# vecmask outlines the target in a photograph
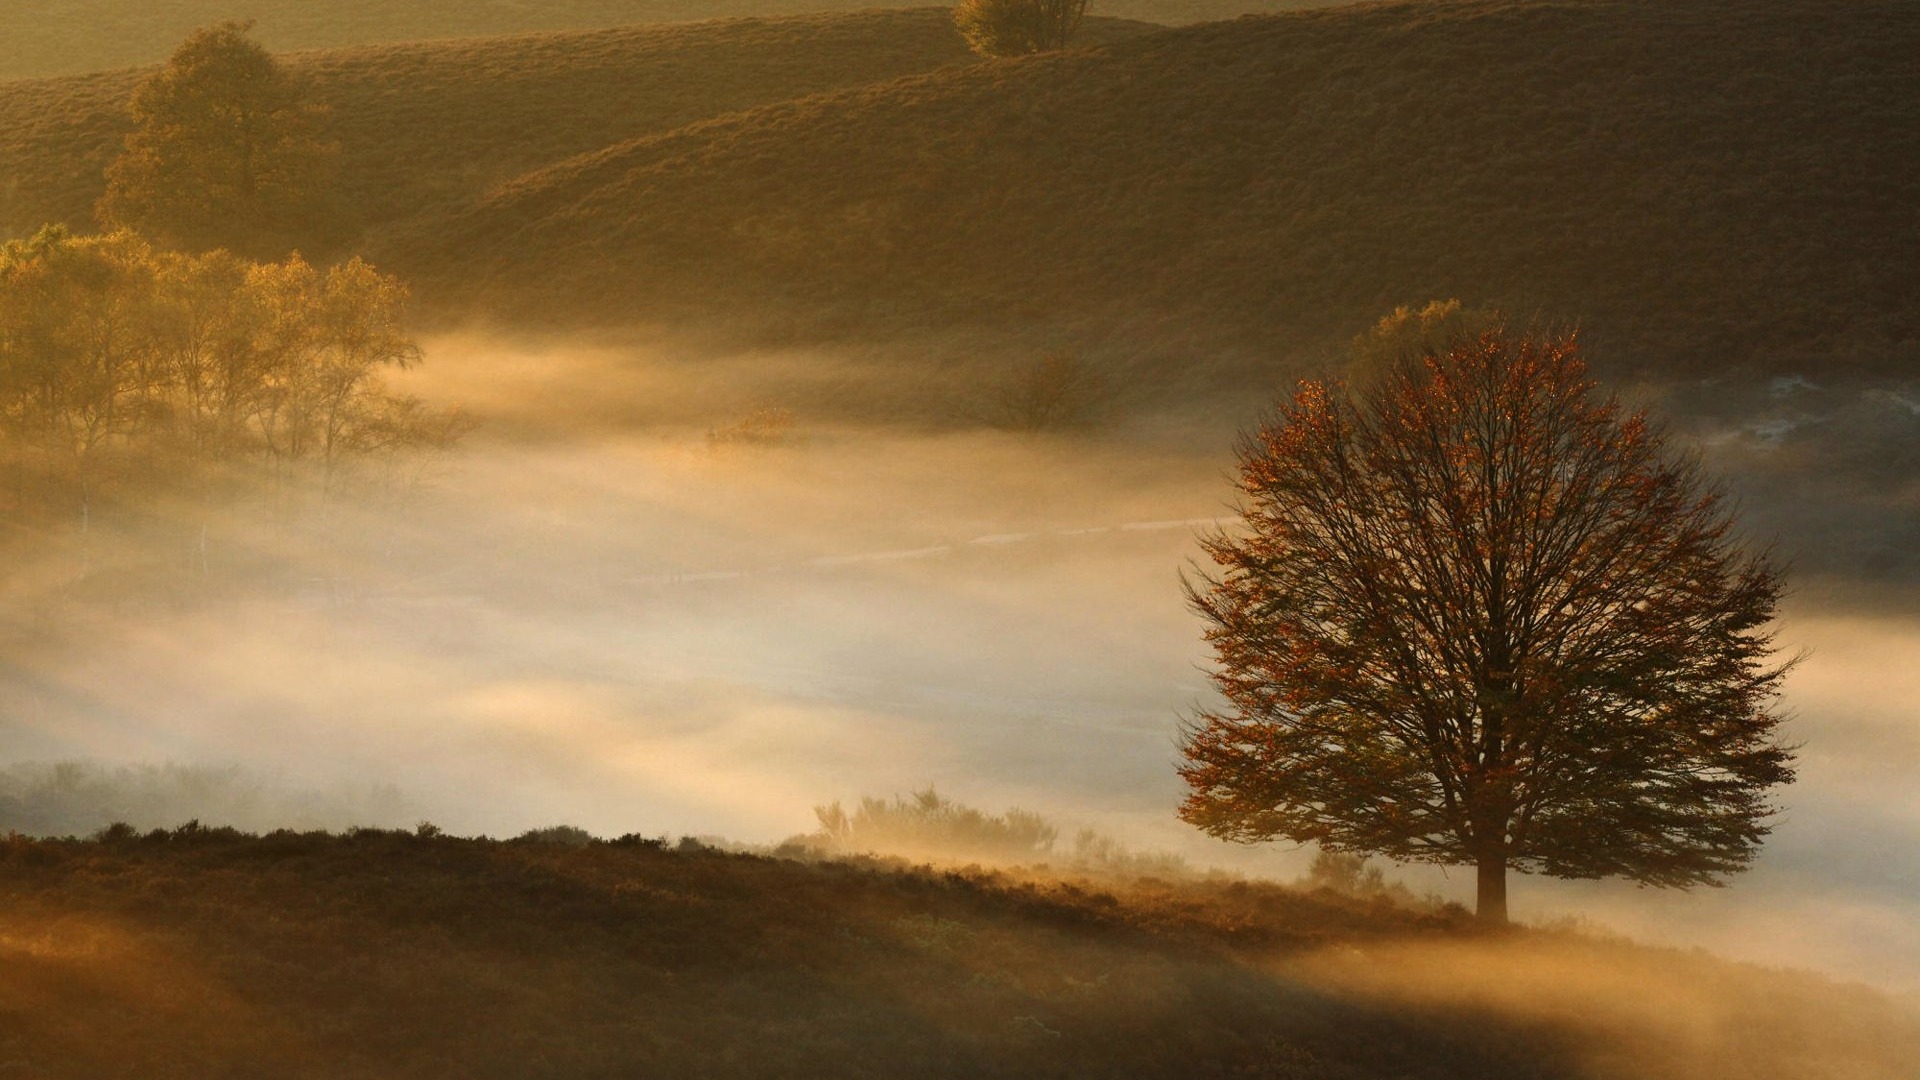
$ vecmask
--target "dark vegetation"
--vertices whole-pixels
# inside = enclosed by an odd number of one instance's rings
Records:
[[[507,842],[446,837],[433,830],[251,836],[191,824],[169,831],[105,830],[96,841],[0,841],[0,1059],[15,1077],[172,1077],[1051,1076],[1360,1078],[1674,1076],[1666,1067],[1623,1072],[1637,1058],[1600,1016],[1500,1019],[1475,1002],[1389,1001],[1354,991],[1337,958],[1357,948],[1393,957],[1468,940],[1454,918],[1273,886],[1227,881],[1099,886],[856,862],[798,863],[636,837],[593,843],[562,829]],[[1736,985],[1725,1006],[1767,1051],[1793,1047],[1811,1026],[1794,1012],[1813,1002],[1848,1009],[1845,1036],[1865,1041],[1828,1060],[1874,1078],[1915,1040],[1913,1027],[1871,994],[1674,955],[1538,935],[1523,940],[1662,980],[1683,960],[1698,982]],[[1746,1075],[1807,1076],[1787,1053]]]

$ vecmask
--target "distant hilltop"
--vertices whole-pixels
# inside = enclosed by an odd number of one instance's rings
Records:
[[[562,328],[636,321],[705,324],[791,341],[990,327],[1186,370],[1203,354],[1229,384],[1272,357],[1321,349],[1396,305],[1449,296],[1580,323],[1601,365],[1702,375],[1725,369],[1909,371],[1920,356],[1920,212],[1909,183],[1920,171],[1920,19],[1900,0],[1817,7],[1790,0],[1471,0],[1338,7],[1175,28],[1091,18],[1074,49],[1015,61],[980,61],[964,51],[945,9],[822,15],[346,49],[291,56],[332,111],[360,249],[410,280],[429,313]],[[135,72],[0,84],[0,229],[18,236],[51,219],[87,224]]]

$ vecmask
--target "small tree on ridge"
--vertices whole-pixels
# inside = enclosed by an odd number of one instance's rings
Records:
[[[1077,30],[1084,15],[1087,0],[963,0],[955,9],[955,24],[972,49],[985,57],[1008,57],[1063,48]]]
[[[1184,734],[1185,819],[1215,836],[1249,842],[1279,838],[1402,860],[1477,866],[1480,918],[1504,924],[1508,868],[1569,878],[1625,877],[1654,886],[1709,884],[1746,866],[1769,829],[1768,789],[1794,776],[1770,706],[1788,664],[1774,661],[1770,626],[1782,588],[1777,568],[1733,541],[1731,512],[1691,461],[1669,453],[1645,415],[1596,396],[1572,336],[1515,336],[1500,326],[1405,359],[1354,392],[1337,382],[1309,381],[1240,451],[1245,535],[1215,534],[1204,545],[1220,573],[1188,584],[1191,603],[1204,620],[1226,706],[1199,714]]]

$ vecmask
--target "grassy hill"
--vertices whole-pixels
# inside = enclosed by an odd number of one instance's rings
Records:
[[[665,131],[722,114],[843,86],[853,86],[969,61],[971,57],[943,8],[742,20],[368,47],[295,54],[287,62],[309,81],[314,98],[331,110],[332,134],[339,140],[350,228],[375,229],[400,219],[416,225],[473,199],[494,182],[621,140]],[[101,170],[120,150],[127,100],[146,71],[128,71],[0,83],[0,235],[24,235],[51,221],[90,228],[93,204],[105,188]],[[1144,29],[1136,24],[1096,19],[1087,28],[1094,41]]]
[[[273,50],[286,51],[438,38],[602,28],[642,23],[678,22],[857,10],[876,6],[868,0],[410,0],[404,4],[383,0],[254,0],[240,5],[228,0],[174,0],[135,5],[118,0],[50,0],[0,7],[0,79],[69,74],[158,63],[193,29],[227,19],[253,19],[257,36]],[[1227,18],[1245,13],[1317,6],[1331,0],[1098,0],[1095,15],[1169,23]]]
[[[578,846],[371,832],[248,837],[192,827],[100,841],[0,841],[0,1067],[17,1077],[734,1077],[1266,1077],[1329,1080],[1549,1078],[1898,1077],[1920,1048],[1920,1023],[1870,991],[1675,954],[1551,934],[1482,940],[1445,917],[1249,882],[1070,882],[844,863],[809,864],[627,840]]]
[[[1164,30],[1112,20],[1090,22],[1081,50],[1011,62],[973,62],[941,9],[834,14],[355,48],[291,56],[334,114],[354,218],[339,230],[409,277],[437,310],[567,326],[633,320],[725,323],[736,332],[872,338],[980,326],[1180,370],[1209,354],[1224,386],[1275,354],[1311,355],[1397,304],[1444,296],[1581,320],[1603,357],[1646,371],[1912,369],[1920,353],[1920,212],[1906,179],[1920,173],[1920,20],[1902,0],[1870,0],[1826,11],[1788,0],[1640,4],[1617,0],[1473,0],[1341,7]],[[0,233],[23,234],[50,220],[87,226],[136,71],[0,83]]]
[[[1886,0],[1817,8],[1791,1],[1473,0],[1367,5],[1188,27],[1025,61],[980,64],[790,101],[624,142],[514,181],[452,226],[388,254],[440,295],[577,317],[786,302],[807,328],[1044,323],[1086,340],[1243,342],[1264,349],[1351,332],[1394,304],[1447,295],[1583,320],[1595,339],[1647,366],[1700,370],[1741,363],[1800,370],[1838,362],[1910,370],[1920,355],[1920,212],[1908,180],[1920,172],[1920,19],[1910,3]]]

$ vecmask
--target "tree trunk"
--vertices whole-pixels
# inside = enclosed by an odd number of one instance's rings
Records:
[[[1505,927],[1508,923],[1508,914],[1506,876],[1506,858],[1504,853],[1482,855],[1477,864],[1478,887],[1476,917],[1481,924],[1492,927]]]

